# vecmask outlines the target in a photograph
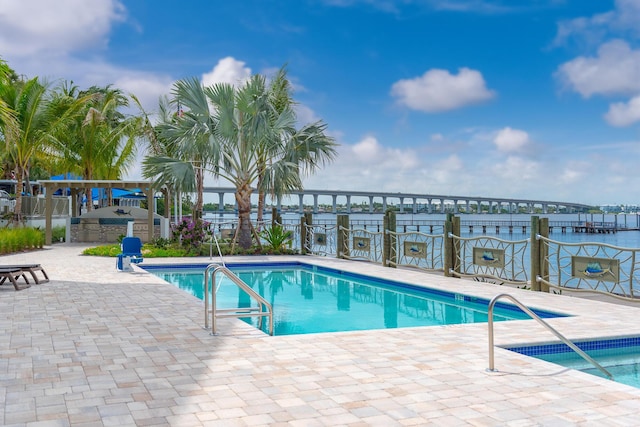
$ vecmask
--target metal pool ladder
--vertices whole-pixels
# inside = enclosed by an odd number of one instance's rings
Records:
[[[204,293],[205,317],[205,329],[209,329],[209,315],[211,315],[211,333],[216,336],[217,330],[216,318],[237,317],[258,317],[258,328],[262,328],[263,317],[267,317],[269,322],[269,335],[273,336],[274,332],[273,315],[273,310],[271,304],[262,297],[230,270],[226,266],[213,263],[205,268]],[[216,302],[217,287],[215,285],[215,277],[217,272],[221,272],[225,275],[257,302],[257,306],[241,308],[228,308],[218,309]],[[211,310],[209,307],[209,295],[211,289]],[[209,286],[210,282],[211,277],[211,287]]]
[[[493,309],[498,299],[505,298],[510,300],[532,318],[537,321],[551,332],[565,344],[581,356],[581,357],[589,362],[602,372],[608,379],[613,380],[612,374],[581,349],[561,334],[531,310],[511,295],[503,293],[496,296],[490,301],[488,308],[488,316],[489,366],[488,371],[497,371],[494,367],[494,340],[493,317]]]

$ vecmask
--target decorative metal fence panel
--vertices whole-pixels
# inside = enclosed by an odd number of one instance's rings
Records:
[[[383,242],[384,233],[371,231],[364,229],[343,229],[347,234],[349,252],[349,256],[344,256],[349,259],[360,259],[380,263],[382,262]]]
[[[305,225],[308,238],[306,242],[301,242],[303,243],[307,252],[317,255],[332,256],[337,256],[337,225],[322,225],[314,224],[312,225]]]
[[[454,276],[481,279],[490,279],[502,284],[511,284],[519,286],[528,285],[527,263],[530,259],[526,256],[529,243],[529,239],[509,241],[494,237],[482,236],[478,237],[464,238],[450,234],[453,239],[455,257],[452,272]]]
[[[391,236],[395,237],[395,244],[391,245],[390,264],[396,266],[404,266],[415,267],[430,270],[443,270],[443,252],[444,234],[435,235],[416,232],[412,232],[396,233],[388,231]]]
[[[604,293],[615,297],[632,298],[640,298],[640,286],[639,282],[640,266],[640,249],[623,248],[601,243],[567,243],[555,241],[541,236],[536,237],[542,244],[542,250],[544,261],[548,267],[548,272],[543,273],[545,277],[537,278],[540,282],[559,291],[565,289],[578,292]]]

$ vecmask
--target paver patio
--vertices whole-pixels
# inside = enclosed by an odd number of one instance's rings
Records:
[[[335,426],[456,425],[495,426],[636,425],[640,423],[640,390],[610,381],[496,348],[496,372],[488,372],[487,324],[462,325],[273,337],[266,336],[237,319],[221,319],[219,336],[212,336],[203,327],[203,302],[146,272],[118,273],[113,258],[80,256],[83,246],[65,243],[34,252],[0,257],[0,264],[42,263],[52,281],[17,292],[5,284],[0,289],[0,424],[10,426]],[[450,278],[414,270],[398,270],[365,263],[313,257],[293,257],[304,261],[489,298],[507,290],[529,306],[572,314],[572,317],[549,319],[549,323],[571,339],[640,334],[639,308],[560,295],[551,295]],[[555,337],[532,320],[496,323],[496,345],[555,341]],[[194,263],[194,259],[146,259],[145,263]]]

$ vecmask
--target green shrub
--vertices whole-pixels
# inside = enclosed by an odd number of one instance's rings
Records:
[[[64,242],[66,238],[66,227],[64,226],[54,226],[52,229],[52,241],[53,243]]]
[[[269,249],[274,250],[281,250],[291,246],[292,240],[292,232],[284,229],[285,228],[279,225],[274,225],[271,227],[266,229],[260,233],[260,236],[266,241],[269,246]]]
[[[39,249],[43,247],[45,238],[43,230],[38,228],[26,227],[18,227],[14,228],[4,228],[0,229],[0,254],[7,254],[27,250]]]

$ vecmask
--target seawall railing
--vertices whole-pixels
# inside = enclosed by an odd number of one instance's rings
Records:
[[[497,236],[483,234],[462,236],[461,229],[465,223],[457,216],[450,214],[438,233],[428,233],[417,229],[412,230],[396,220],[394,212],[388,212],[380,224],[363,224],[359,221],[350,221],[348,215],[338,215],[334,223],[315,223],[312,215],[304,215],[299,223],[277,224],[292,233],[291,247],[303,254],[311,254],[372,262],[392,268],[414,268],[458,278],[464,278],[545,292],[599,293],[622,299],[640,302],[640,249],[618,247],[602,243],[567,243],[550,239],[551,225],[548,219],[533,216],[526,226],[530,236],[519,239],[504,239],[504,233]],[[235,222],[215,223],[212,228],[224,239],[234,235]],[[517,226],[526,227],[522,220]],[[574,222],[568,222],[568,226],[575,227]]]

